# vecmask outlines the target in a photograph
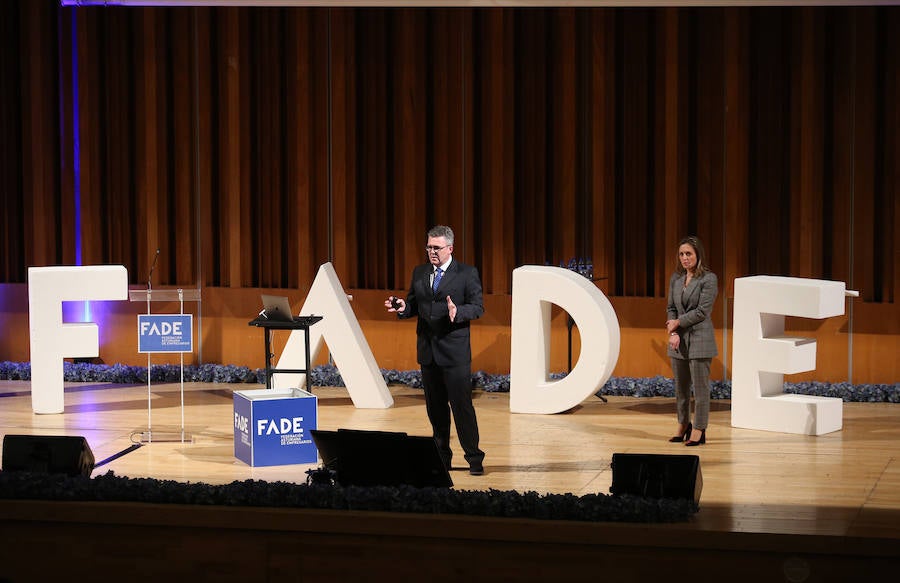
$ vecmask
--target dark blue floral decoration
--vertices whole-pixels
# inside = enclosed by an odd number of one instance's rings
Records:
[[[866,384],[834,383],[810,381],[784,384],[785,393],[841,398],[844,402],[875,402],[900,403],[900,383],[886,384]],[[73,363],[66,361],[64,365],[64,380],[68,382],[106,382],[120,384],[147,384],[147,368],[138,366]],[[209,364],[184,366],[184,382],[265,384],[266,378],[265,369],[251,369],[244,366]],[[605,396],[656,397],[674,397],[674,379],[662,376],[641,378],[625,377],[611,377],[596,395]],[[488,392],[509,392],[511,377],[507,374],[493,374],[476,370],[472,376],[472,386]],[[336,366],[329,364],[314,367],[310,375],[311,386],[346,387]],[[402,385],[422,389],[420,370],[401,371],[382,368],[381,372],[387,384]],[[31,380],[30,363],[5,362],[0,362],[0,380]],[[181,365],[167,364],[150,366],[151,382],[179,382],[181,378]],[[731,399],[731,380],[718,380],[711,383],[711,399]],[[565,378],[566,373],[552,373],[551,380]]]
[[[111,472],[92,478],[22,472],[0,472],[0,499],[14,499],[74,501],[107,501],[176,504],[298,508],[432,514],[449,514],[492,517],[601,522],[638,522],[645,523],[685,521],[699,509],[693,500],[647,498],[630,495],[589,494],[583,496],[494,490],[474,491],[445,488],[417,488],[406,486],[340,487],[330,483],[325,475],[301,484],[248,480],[219,485],[116,476]]]

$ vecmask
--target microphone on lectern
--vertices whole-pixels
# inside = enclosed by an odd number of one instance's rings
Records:
[[[158,260],[160,253],[160,248],[157,248],[156,253],[149,272],[148,279],[148,291],[152,290],[152,275]]]

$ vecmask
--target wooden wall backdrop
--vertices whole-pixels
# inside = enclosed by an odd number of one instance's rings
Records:
[[[664,297],[678,237],[695,232],[705,241],[713,269],[722,281],[717,327],[726,325],[734,277],[763,273],[841,280],[861,293],[854,330],[897,345],[900,279],[900,9],[893,7],[795,8],[560,8],[504,9],[228,8],[60,8],[54,0],[5,2],[0,28],[0,196],[4,207],[0,283],[24,284],[28,265],[113,263],[126,265],[132,284],[145,284],[156,249],[161,249],[153,284],[211,289],[288,289],[303,297],[321,263],[331,260],[347,289],[392,291],[406,288],[411,267],[423,260],[424,231],[434,223],[452,224],[457,233],[456,256],[480,268],[486,293],[502,298],[511,294],[513,268],[526,264],[561,264],[573,258],[590,258],[601,288],[621,306],[638,299],[630,327],[656,328],[658,314],[640,316]],[[216,306],[206,304],[203,317],[216,318]]]

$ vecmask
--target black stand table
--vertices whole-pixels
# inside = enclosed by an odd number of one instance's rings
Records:
[[[266,383],[266,389],[272,389],[272,375],[278,373],[302,373],[306,375],[307,385],[307,390],[311,392],[311,384],[309,380],[309,373],[311,369],[310,360],[310,342],[309,327],[322,320],[323,316],[300,316],[291,321],[282,321],[270,320],[263,316],[259,317],[249,322],[248,325],[263,328],[264,332]],[[303,330],[305,335],[305,369],[276,369],[272,367],[271,359],[273,355],[271,347],[270,333],[275,330]]]

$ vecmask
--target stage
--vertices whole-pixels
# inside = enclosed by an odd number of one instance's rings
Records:
[[[566,414],[544,416],[509,414],[509,394],[474,392],[485,460],[485,476],[470,476],[455,441],[453,480],[456,488],[471,490],[509,490],[575,494],[608,493],[612,479],[611,460],[613,453],[695,454],[700,457],[703,483],[699,512],[688,522],[674,525],[620,525],[616,539],[621,545],[653,546],[679,532],[679,547],[696,545],[725,552],[783,553],[785,574],[795,558],[809,577],[788,580],[837,580],[838,570],[825,577],[805,555],[825,556],[844,553],[848,570],[871,553],[870,565],[897,565],[900,536],[900,466],[895,445],[900,441],[900,406],[882,403],[844,403],[843,431],[817,437],[734,429],[730,425],[730,402],[713,400],[707,445],[691,448],[666,441],[675,428],[674,398],[609,397],[607,404],[594,396]],[[185,430],[194,440],[190,443],[153,442],[95,469],[94,475],[110,471],[122,476],[214,483],[249,479],[303,483],[310,465],[251,468],[233,456],[232,390],[261,388],[257,385],[185,384]],[[84,435],[99,462],[131,446],[136,434],[147,429],[147,385],[67,383],[63,415],[33,415],[28,382],[1,382],[0,387],[0,434]],[[320,429],[348,428],[430,434],[421,390],[391,385],[394,407],[383,410],[354,409],[345,388],[316,388]],[[152,386],[152,425],[156,434],[180,432],[181,413],[178,383]],[[573,525],[585,538],[594,524]],[[464,518],[488,526],[492,519]]]

